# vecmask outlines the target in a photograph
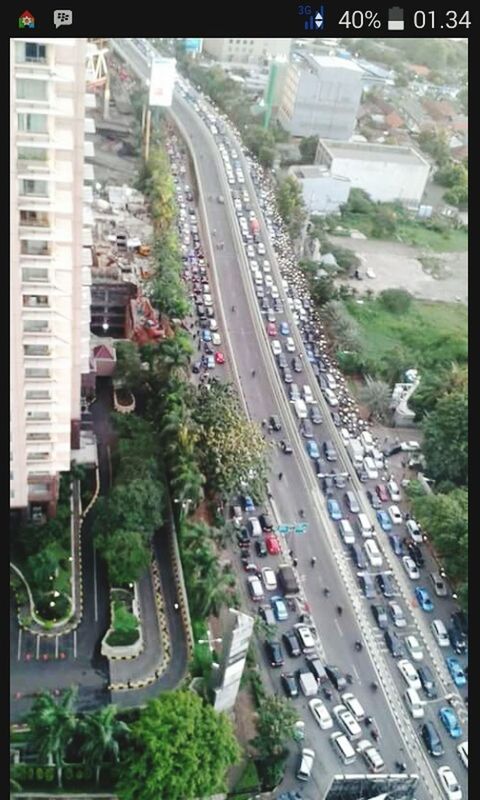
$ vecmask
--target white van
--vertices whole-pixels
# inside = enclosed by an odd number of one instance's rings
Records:
[[[414,719],[419,719],[424,717],[424,709],[423,704],[416,689],[408,688],[404,694],[405,702],[409,711],[411,715]]]
[[[355,536],[351,525],[348,520],[343,519],[339,521],[339,528],[340,534],[345,544],[351,544],[355,543]]]
[[[369,456],[364,458],[363,465],[366,473],[369,479],[378,479],[378,470],[375,463],[374,459]]]
[[[431,629],[434,636],[437,642],[440,647],[449,647],[450,643],[449,637],[445,626],[442,620],[436,618],[431,624]]]
[[[308,748],[303,748],[300,755],[300,759],[296,774],[297,779],[303,781],[308,781],[310,777],[312,770],[315,757],[315,751]]]
[[[363,538],[369,538],[374,536],[374,530],[366,514],[362,513],[359,513],[356,522],[359,533],[361,534]]]
[[[367,431],[363,431],[360,435],[360,440],[363,446],[367,452],[371,451],[375,446],[375,444],[372,435]]]
[[[383,563],[382,556],[376,541],[372,537],[365,542],[365,550],[368,558],[372,567],[381,567]]]
[[[354,748],[345,734],[337,731],[330,735],[330,740],[333,747],[336,752],[340,757],[344,764],[348,765],[353,763],[356,759],[356,754]]]
[[[305,401],[299,398],[300,399],[296,399],[294,405],[296,414],[299,419],[306,419],[308,414],[307,407]]]

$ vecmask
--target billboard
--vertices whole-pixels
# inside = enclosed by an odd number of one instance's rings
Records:
[[[164,58],[152,60],[151,67],[149,94],[149,105],[156,107],[171,107],[173,91],[176,75],[176,63],[175,59]]]
[[[202,53],[203,39],[201,38],[185,38],[184,43],[185,49],[187,53]]]

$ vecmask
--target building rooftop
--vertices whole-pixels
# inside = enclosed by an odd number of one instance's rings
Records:
[[[334,140],[320,139],[321,143],[326,147],[332,157],[340,157],[366,161],[376,161],[383,159],[392,162],[417,165],[420,163],[427,165],[428,163],[419,153],[410,147],[379,144],[372,143],[338,142]]]
[[[316,66],[325,69],[343,69],[360,74],[364,74],[364,71],[354,62],[352,60],[335,56],[327,56],[315,55],[307,53],[301,53],[301,58],[308,62],[309,62],[312,67]]]
[[[323,165],[304,165],[300,166],[294,166],[290,167],[289,172],[295,176],[298,180],[307,179],[312,179],[326,177],[334,177],[338,180],[344,180],[348,182],[348,178],[341,176],[333,176],[328,168]]]

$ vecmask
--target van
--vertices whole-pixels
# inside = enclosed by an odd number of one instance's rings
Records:
[[[354,493],[351,491],[345,492],[344,499],[346,504],[351,513],[359,513],[360,509],[359,505]]]
[[[301,398],[300,397],[300,392],[297,384],[292,382],[288,388],[289,400],[292,401],[296,401]]]
[[[408,688],[404,694],[405,702],[409,711],[411,715],[414,719],[419,719],[424,717],[424,709],[423,704],[416,690],[412,688]]]
[[[328,681],[328,677],[324,668],[319,658],[313,656],[305,659],[308,667],[317,681],[320,685]]]
[[[307,407],[305,401],[299,398],[295,400],[294,405],[296,414],[299,419],[306,419],[308,414]]]
[[[347,736],[339,731],[337,731],[330,735],[330,740],[333,747],[345,765],[353,764],[356,759],[356,754],[354,749]]]
[[[436,618],[431,624],[431,629],[435,639],[440,647],[449,647],[450,642],[447,630],[442,620]]]
[[[296,772],[296,779],[303,781],[308,781],[311,775],[312,770],[315,757],[315,752],[312,750],[307,748],[303,748],[300,755],[300,760],[299,765]]]
[[[369,456],[366,456],[363,462],[363,466],[368,477],[368,479],[374,480],[378,478],[378,470],[376,466],[375,462],[373,458]]]
[[[371,451],[375,446],[375,444],[372,435],[367,431],[363,431],[360,435],[360,440],[363,446],[367,452]]]
[[[357,528],[359,532],[363,538],[368,538],[374,536],[374,530],[366,514],[360,513],[357,518],[356,522]]]
[[[339,521],[339,528],[340,534],[345,544],[355,544],[355,536],[353,530],[349,521],[343,519]]]
[[[367,562],[361,547],[357,544],[351,544],[350,549],[352,557],[358,569],[367,569]]]

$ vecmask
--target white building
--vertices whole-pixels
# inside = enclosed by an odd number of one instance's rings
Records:
[[[292,42],[292,38],[279,38],[272,37],[268,38],[203,38],[203,51],[220,62],[245,63],[258,63],[279,56],[289,56]]]
[[[430,171],[430,164],[414,149],[404,146],[394,146],[369,143],[343,142],[320,140],[315,159],[316,164],[325,166],[333,174],[349,178],[352,187],[363,189],[375,201],[390,202],[398,200],[408,205],[416,206],[420,203]]]
[[[89,372],[90,252],[83,247],[91,242],[92,211],[85,207],[84,192],[91,195],[91,187],[84,187],[84,180],[93,180],[92,165],[83,165],[86,155],[93,156],[93,144],[85,140],[85,131],[94,132],[93,120],[85,120],[85,107],[93,98],[85,94],[86,40],[73,38],[29,39],[11,39],[10,146],[10,248],[10,506],[16,510],[34,505],[50,512],[55,509],[59,473],[70,468],[71,448],[78,447],[81,410],[81,374]]]
[[[285,78],[278,116],[279,122],[293,136],[303,137],[312,136],[343,140],[348,140],[353,133],[361,97],[363,72],[354,62],[337,57],[313,55],[306,53],[293,56]]]
[[[334,175],[325,167],[316,165],[306,166],[295,165],[289,168],[288,173],[300,183],[304,202],[310,214],[324,215],[338,212],[342,204],[347,202],[351,185],[348,178]]]

